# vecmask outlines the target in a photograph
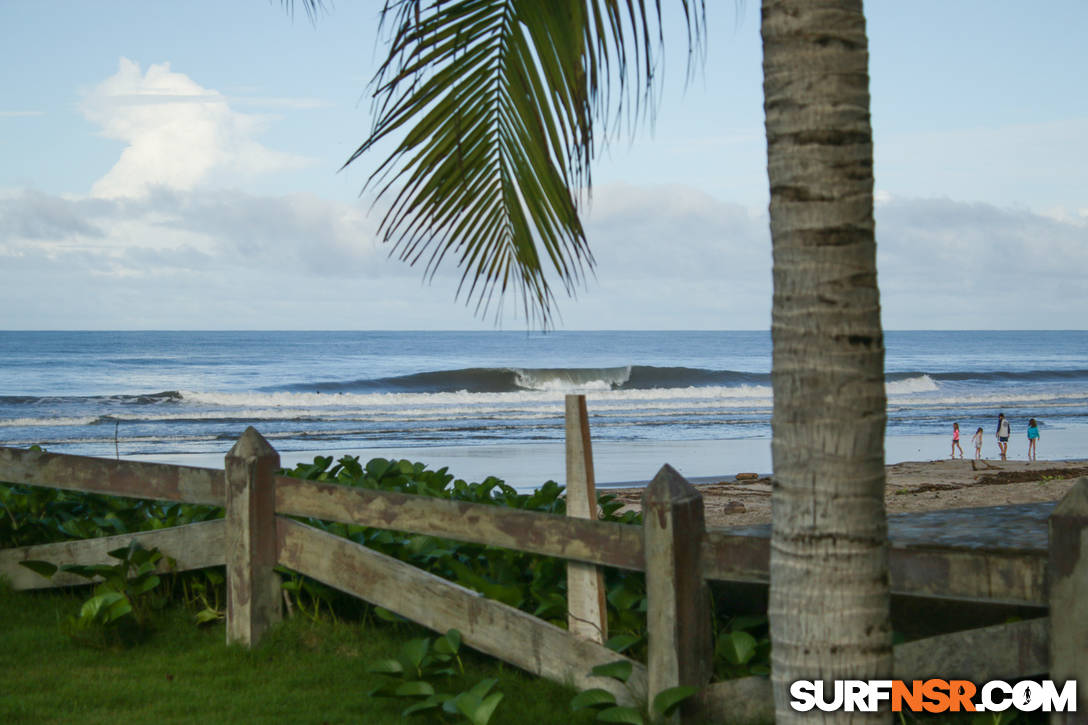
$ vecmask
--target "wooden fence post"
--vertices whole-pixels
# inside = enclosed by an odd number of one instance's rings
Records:
[[[249,426],[225,457],[226,498],[225,515],[226,529],[225,533],[227,584],[226,638],[228,643],[239,643],[252,648],[266,630],[281,619],[281,590],[279,576],[273,571],[277,561],[274,473],[279,468],[279,455],[253,427]]]
[[[565,403],[567,516],[593,520],[597,519],[597,504],[590,432],[585,395],[566,395]],[[607,638],[607,614],[603,573],[597,566],[581,562],[569,561],[567,565],[568,626],[570,632],[602,644]]]
[[[643,497],[643,517],[646,569],[648,644],[648,695],[650,704],[659,692],[675,686],[686,685],[702,689],[710,678],[712,649],[708,590],[702,575],[701,549],[706,530],[702,495],[672,467],[664,465],[649,485]],[[680,711],[680,722],[698,722],[698,698],[688,701]]]
[[[1048,564],[1050,637],[1050,677],[1060,689],[1067,680],[1077,680],[1077,698],[1076,713],[1052,713],[1050,719],[1052,725],[1070,725],[1083,722],[1088,709],[1088,632],[1088,607],[1084,604],[1088,596],[1088,478],[1079,478],[1051,514],[1049,521],[1049,560]]]

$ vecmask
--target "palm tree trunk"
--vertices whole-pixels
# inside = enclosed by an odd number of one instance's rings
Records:
[[[883,445],[885,423],[884,354],[875,261],[872,142],[869,108],[867,42],[861,0],[763,0],[764,81],[774,285],[772,325],[774,406],[772,425],[774,477],[770,606],[773,676],[777,723],[821,721],[818,711],[796,714],[790,707],[789,685],[796,680],[875,679],[891,675]],[[886,722],[889,716],[841,712],[824,715],[823,722]]]

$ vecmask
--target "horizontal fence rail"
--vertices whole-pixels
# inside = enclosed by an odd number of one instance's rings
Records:
[[[8,579],[15,589],[37,589],[87,584],[87,579],[70,573],[58,572],[50,578],[46,578],[20,565],[19,561],[44,561],[63,564],[91,565],[115,563],[108,555],[109,551],[126,547],[134,541],[146,549],[158,548],[164,555],[157,567],[159,573],[195,570],[225,564],[224,523],[221,519],[168,528],[83,540],[74,540],[0,550],[0,574]]]
[[[402,531],[487,545],[632,570],[642,570],[644,566],[642,532],[639,527],[610,522],[570,518],[566,516],[521,510],[485,504],[456,501],[307,481],[285,477],[276,477],[276,512],[281,514]]]
[[[1008,553],[946,548],[899,548],[893,543],[889,551],[889,575],[891,592],[968,601],[983,601],[997,603],[1046,606],[1048,602],[1046,579],[1047,560],[1045,552]]]
[[[645,569],[641,528],[635,526],[382,491],[369,490],[279,476],[275,478],[275,513],[402,531],[494,546],[600,565],[640,571]],[[0,448],[0,481],[112,495],[223,506],[225,499],[224,474],[222,470],[95,458]],[[890,551],[890,583],[893,592],[913,595],[1037,605],[1046,605],[1046,554],[1000,552],[942,547],[897,547],[893,541]],[[769,577],[769,539],[730,533],[728,529],[707,528],[702,547],[703,574],[707,580],[767,582]]]
[[[61,489],[126,497],[223,506],[225,499],[225,479],[223,470],[122,460],[113,460],[0,447],[0,481]]]
[[[1046,578],[1047,555],[1045,551],[1010,552],[989,551],[981,549],[958,549],[947,546],[899,546],[892,540],[889,550],[889,585],[892,593],[970,601],[1045,606],[1048,601]],[[768,537],[736,534],[727,529],[708,529],[703,544],[703,575],[710,580],[767,583],[769,579],[770,541]]]

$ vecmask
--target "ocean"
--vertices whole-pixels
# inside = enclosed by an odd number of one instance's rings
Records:
[[[19,332],[0,332],[0,446],[25,447],[36,444],[54,452],[217,466],[245,426],[255,426],[291,465],[323,454],[411,458],[475,481],[493,474],[523,489],[551,479],[563,482],[563,395],[574,391],[587,394],[598,483],[648,480],[665,461],[690,477],[729,475],[741,471],[770,472],[771,344],[768,332],[355,332]],[[996,458],[996,415],[1003,411],[1013,424],[1010,458],[1025,458],[1027,419],[1040,421],[1039,459],[1085,458],[1088,450],[1088,331],[887,331],[887,462],[948,457],[953,421],[959,421],[964,449],[971,457],[970,437],[979,425],[985,429],[983,456]]]

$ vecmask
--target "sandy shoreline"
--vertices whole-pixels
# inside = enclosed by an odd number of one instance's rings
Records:
[[[929,461],[908,461],[887,466],[885,498],[888,514],[1060,500],[1078,477],[1088,475],[1088,460],[1048,460],[1035,462],[987,460],[976,462],[966,459]],[[769,523],[771,519],[771,480],[767,477],[737,481],[731,478],[717,482],[702,483],[698,489],[703,495],[708,526],[727,526]],[[614,494],[633,508],[640,507],[642,488],[602,488],[598,492]]]

